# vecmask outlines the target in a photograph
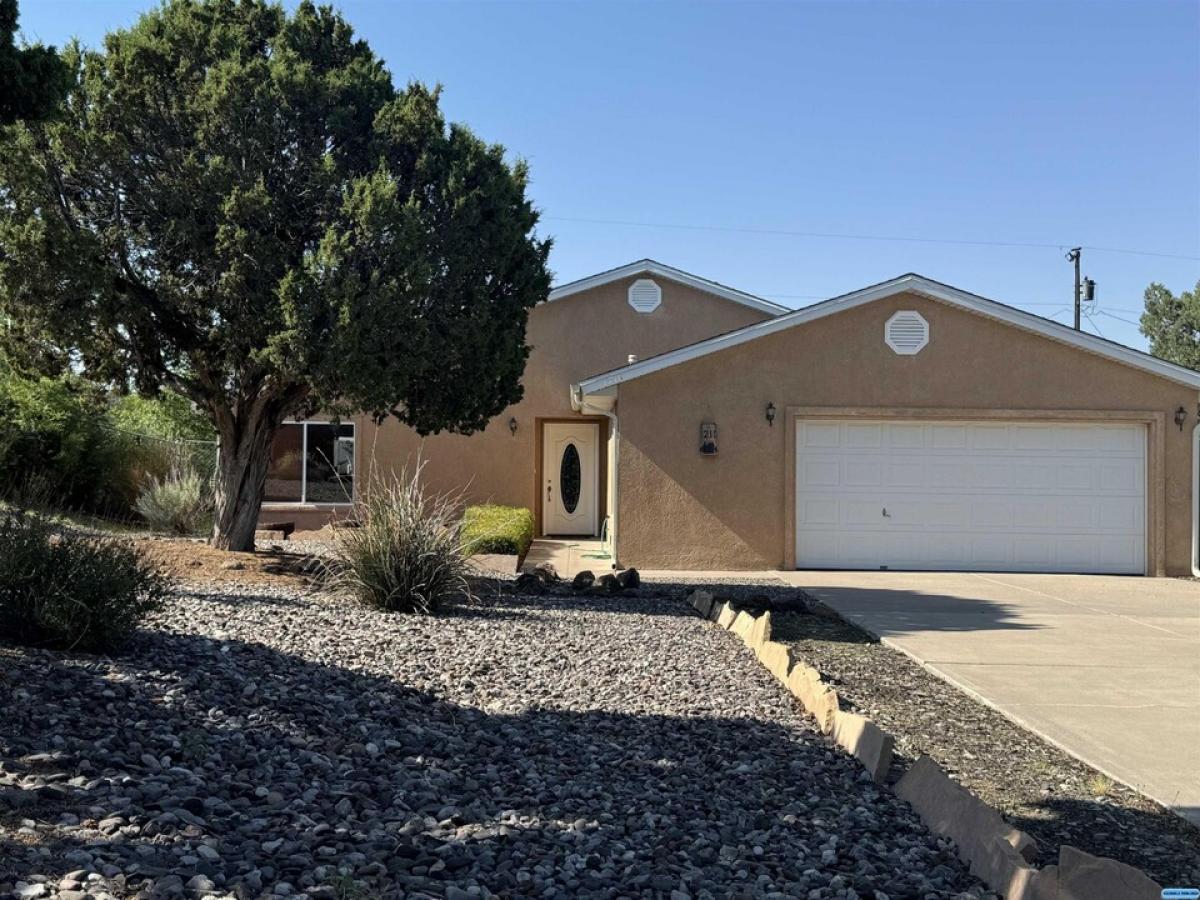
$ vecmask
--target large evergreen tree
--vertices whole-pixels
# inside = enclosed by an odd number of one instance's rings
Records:
[[[29,120],[44,118],[51,113],[67,89],[69,72],[52,47],[38,46],[18,47],[15,40],[19,10],[16,0],[0,0],[0,126],[22,119]]]
[[[526,196],[527,168],[506,163],[503,150],[442,119],[437,91],[415,83],[397,92],[385,67],[336,12],[304,1],[292,15],[265,0],[169,0],[128,29],[109,34],[101,52],[69,47],[64,55],[73,73],[63,115],[50,122],[10,127],[0,147],[0,316],[9,353],[45,366],[69,363],[95,379],[132,385],[146,394],[168,387],[195,401],[210,417],[220,439],[213,544],[249,550],[261,501],[272,438],[285,417],[313,413],[393,415],[422,432],[472,432],[521,396],[527,311],[548,292],[547,243],[534,237],[537,216]]]
[[[1155,282],[1144,291],[1145,309],[1140,320],[1140,331],[1149,339],[1151,352],[1156,356],[1196,370],[1200,370],[1200,281],[1191,292],[1185,291],[1176,296],[1162,284]]]

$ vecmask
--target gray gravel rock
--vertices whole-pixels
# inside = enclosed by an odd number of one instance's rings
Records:
[[[956,859],[950,845],[927,832],[910,809],[865,777],[859,766],[821,735],[739,641],[693,615],[679,598],[658,596],[645,582],[636,596],[518,595],[499,590],[434,617],[389,615],[292,588],[182,589],[121,656],[109,657],[0,647],[0,792],[30,792],[38,799],[29,809],[0,806],[0,898],[39,884],[47,897],[77,889],[93,897],[401,897],[578,896],[892,898],[990,897]]]

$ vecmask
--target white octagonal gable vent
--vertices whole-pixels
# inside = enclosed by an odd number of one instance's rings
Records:
[[[654,281],[650,279],[639,279],[630,286],[628,293],[628,302],[633,309],[640,313],[651,313],[661,305],[662,294],[660,286]]]
[[[896,312],[885,323],[885,342],[897,355],[916,355],[929,343],[929,327],[927,322],[917,311],[906,310]]]

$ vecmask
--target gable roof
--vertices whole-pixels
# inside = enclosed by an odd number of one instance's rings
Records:
[[[1103,338],[1078,331],[1054,321],[953,287],[914,273],[908,274],[720,335],[583,380],[578,386],[581,395],[610,393],[618,384],[700,357],[904,292],[912,293],[977,313],[1196,389],[1200,389],[1200,373]]]
[[[590,289],[638,275],[656,275],[714,295],[762,312],[775,316],[790,312],[789,308],[771,302],[764,299],[726,286],[647,258],[553,288],[549,293],[547,302],[552,302]]]

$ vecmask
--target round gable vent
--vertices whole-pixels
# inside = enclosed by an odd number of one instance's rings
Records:
[[[630,286],[628,293],[628,302],[633,309],[640,313],[651,313],[661,305],[662,294],[660,286],[654,281],[650,279],[639,279]]]
[[[897,311],[885,323],[885,342],[897,355],[916,355],[929,343],[929,327],[927,322],[917,311]]]

